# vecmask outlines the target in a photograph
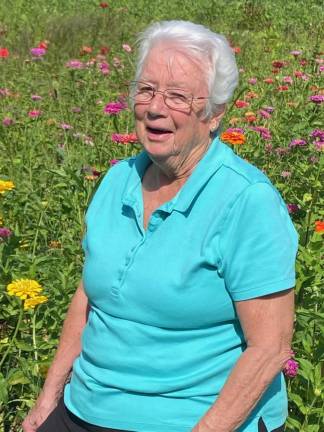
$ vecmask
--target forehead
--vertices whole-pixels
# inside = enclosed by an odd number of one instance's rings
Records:
[[[206,73],[198,59],[184,49],[174,44],[160,43],[152,47],[145,60],[141,74],[140,79],[163,85],[174,85],[182,87],[203,87],[207,87]]]

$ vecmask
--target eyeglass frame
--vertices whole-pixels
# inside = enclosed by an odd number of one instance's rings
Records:
[[[166,97],[165,92],[171,91],[174,90],[187,91],[184,89],[176,88],[172,88],[166,89],[163,91],[155,89],[152,85],[144,81],[137,81],[133,80],[135,81],[131,81],[127,84],[128,90],[128,94],[129,98],[133,100],[136,104],[135,97],[131,95],[130,88],[131,85],[140,83],[145,84],[152,89],[153,93],[151,98],[149,100],[145,101],[138,102],[138,103],[145,104],[150,103],[158,92],[159,93],[163,96],[164,103],[169,109],[176,110],[178,108],[170,107],[166,101],[167,95]],[[192,108],[192,104],[194,100],[199,100],[210,99],[210,97],[195,97],[192,93],[188,92],[188,95],[189,93],[191,99],[189,104],[187,105],[190,110]],[[179,111],[182,109],[178,109]]]

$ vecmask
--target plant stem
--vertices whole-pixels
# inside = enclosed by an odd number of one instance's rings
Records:
[[[0,368],[1,368],[6,358],[10,351],[10,350],[16,339],[16,337],[20,327],[23,315],[23,309],[21,306],[19,317],[13,335],[5,352],[0,362]]]

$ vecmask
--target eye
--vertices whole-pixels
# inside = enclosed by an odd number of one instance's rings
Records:
[[[149,93],[153,92],[154,89],[150,86],[146,84],[143,84],[139,83],[137,87],[137,93],[141,93],[139,94],[145,93]]]
[[[171,99],[172,99],[173,102],[184,103],[184,102],[188,102],[189,98],[188,94],[181,92],[177,90],[170,90],[168,91],[167,92],[167,97]]]

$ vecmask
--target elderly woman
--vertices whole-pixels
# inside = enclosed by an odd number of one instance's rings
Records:
[[[137,156],[120,162],[108,171],[92,201],[86,215],[87,230],[83,243],[85,258],[83,279],[72,300],[64,326],[58,350],[37,403],[23,423],[24,432],[108,431],[181,432],[282,431],[287,414],[286,388],[282,371],[291,354],[295,274],[294,267],[298,237],[279,193],[262,172],[238,156],[218,138],[217,133],[225,108],[237,83],[238,75],[234,57],[226,40],[203,26],[181,21],[155,23],[142,34],[136,78],[130,85],[137,133],[144,150]],[[65,383],[73,365],[70,381]]]

